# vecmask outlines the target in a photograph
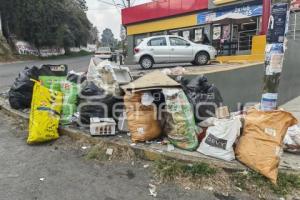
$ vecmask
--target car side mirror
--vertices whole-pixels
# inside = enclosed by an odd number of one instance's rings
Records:
[[[191,46],[191,44],[190,43],[186,43],[186,46]]]

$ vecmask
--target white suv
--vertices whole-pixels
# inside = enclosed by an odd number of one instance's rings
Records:
[[[143,69],[148,69],[152,68],[154,63],[179,63],[190,62],[196,65],[205,65],[211,60],[215,59],[217,52],[215,48],[211,46],[207,45],[197,44],[178,36],[168,35],[163,36],[157,36],[146,38],[134,49],[135,54],[134,56],[135,62],[140,64]]]

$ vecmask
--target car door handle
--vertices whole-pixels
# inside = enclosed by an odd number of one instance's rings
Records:
[[[153,47],[152,49],[151,47],[150,51],[154,51]]]
[[[171,47],[171,51],[174,51],[176,49],[172,48]]]

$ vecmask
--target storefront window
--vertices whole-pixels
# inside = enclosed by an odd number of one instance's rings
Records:
[[[230,40],[231,33],[230,29],[230,25],[224,25],[223,28],[222,35],[222,39],[225,40]]]
[[[195,29],[195,33],[194,42],[202,42],[203,40],[203,29],[201,28],[199,29]]]
[[[221,38],[221,26],[215,26],[213,29],[213,40],[220,40]]]
[[[190,30],[187,30],[183,31],[183,37],[188,40],[190,40]]]

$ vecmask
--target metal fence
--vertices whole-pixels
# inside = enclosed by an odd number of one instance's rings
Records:
[[[288,32],[287,36],[289,40],[291,40],[300,41],[300,12],[295,12],[291,11],[290,18],[290,20]]]

